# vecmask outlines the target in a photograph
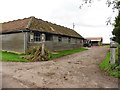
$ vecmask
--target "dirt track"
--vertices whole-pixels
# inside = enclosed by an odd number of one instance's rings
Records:
[[[2,63],[3,73],[3,85],[2,83],[3,88],[39,88],[37,87],[44,88],[117,88],[118,86],[118,79],[108,76],[103,72],[99,69],[99,64],[105,57],[106,53],[108,49],[105,47],[93,47],[90,50],[78,53],[61,58],[51,61],[46,62],[22,63],[4,62]]]

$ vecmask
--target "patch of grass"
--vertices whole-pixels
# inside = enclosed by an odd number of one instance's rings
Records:
[[[0,57],[1,59],[0,60],[4,61],[17,62],[30,62],[30,60],[23,59],[22,57],[26,56],[23,54],[18,54],[10,52],[4,51],[0,51]],[[51,53],[49,55],[49,60],[56,59],[54,58],[58,58],[68,55],[79,52],[87,50],[88,49],[83,48],[79,48],[77,49],[65,50],[57,52]]]
[[[110,58],[110,52],[108,52],[105,59],[104,59],[100,65],[100,67],[103,71],[104,68],[104,70],[108,70],[109,66],[110,66],[109,62]]]
[[[120,65],[117,64],[117,63],[113,65],[112,65],[109,63],[110,59],[110,52],[108,52],[105,59],[103,60],[99,66],[100,66],[101,70],[102,70],[106,71],[109,75],[119,78],[120,78]],[[117,54],[117,51],[116,52]],[[116,57],[117,57],[117,56],[116,55]]]
[[[18,62],[27,62],[29,61],[21,58],[23,55],[24,54],[18,54],[10,52],[4,51],[0,51],[0,57],[1,59],[0,60],[5,61]]]
[[[50,59],[60,58],[61,57],[72,54],[79,52],[81,52],[89,49],[83,48],[79,48],[77,49],[65,50],[57,52],[51,53],[50,55]]]

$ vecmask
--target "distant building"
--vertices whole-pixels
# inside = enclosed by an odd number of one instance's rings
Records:
[[[90,40],[91,41],[91,45],[94,46],[101,46],[103,41],[103,38],[101,37],[88,37],[90,38],[85,38],[86,40]]]
[[[69,28],[62,26],[54,24],[50,22],[41,20],[34,17],[30,17],[28,18],[20,19],[3,23],[2,24],[2,31],[0,31],[0,38],[2,38],[2,44],[0,44],[1,45],[3,50],[12,51],[23,53],[25,53],[26,50],[31,47],[41,46],[41,35],[44,34],[46,39],[45,42],[45,47],[51,51],[55,51],[68,49],[79,48],[83,46],[83,40],[84,38],[79,34],[75,31]]]
[[[91,40],[84,39],[84,43],[83,46],[86,47],[91,47]]]

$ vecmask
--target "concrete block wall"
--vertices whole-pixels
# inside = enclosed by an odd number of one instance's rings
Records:
[[[71,38],[71,44],[76,44],[76,38]]]
[[[12,51],[17,52],[24,53],[24,37],[25,33],[13,33],[11,34],[4,34],[0,35],[0,38],[2,38],[2,42],[0,42],[0,43],[2,46],[2,50]]]
[[[2,46],[2,50],[12,51],[22,53],[26,52],[24,51],[31,47],[41,46],[41,42],[30,42],[30,32],[20,32],[22,33],[18,33],[4,34],[0,35],[0,40],[2,37],[2,42],[0,42],[0,43]],[[58,41],[58,37],[57,35],[53,35],[52,39],[53,37],[53,40],[51,41],[46,41],[45,43],[45,47],[51,51],[56,51],[69,49],[78,48],[82,46],[82,39],[80,42],[80,39],[72,38],[71,39],[70,43],[69,41],[68,43],[69,38],[67,37],[62,37],[62,42],[60,42]]]
[[[68,37],[62,37],[62,43],[70,43],[68,41]]]
[[[31,48],[35,47],[42,46],[42,42],[29,42],[28,45],[29,46],[28,49]],[[45,48],[50,51],[53,51],[53,42],[49,41],[46,41],[45,44]]]
[[[53,46],[53,51],[68,50],[69,49],[80,48],[82,46],[74,44],[61,43],[54,43]]]
[[[53,42],[63,43],[74,44],[82,44],[83,39],[82,41],[82,39],[72,38],[72,36],[70,42],[68,42],[69,38],[70,37],[66,37],[62,36],[62,42],[59,42],[58,40],[58,36],[57,35],[53,35]]]
[[[58,36],[57,35],[53,35],[53,42],[58,42]]]

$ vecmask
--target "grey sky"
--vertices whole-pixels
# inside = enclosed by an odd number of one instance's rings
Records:
[[[81,0],[2,0],[0,4],[0,10],[2,13],[0,14],[0,18],[1,22],[5,22],[17,19],[21,19],[26,17],[35,16],[36,18],[40,18],[44,20],[49,21],[53,23],[59,24],[67,27],[72,28],[73,21],[75,24],[75,30],[80,34],[85,37],[103,37],[104,41],[105,42],[109,42],[109,38],[111,34],[112,28],[112,26],[106,26],[106,21],[109,16],[115,16],[112,11],[110,7],[109,9],[105,4],[105,0],[102,0],[98,2],[97,1],[93,3],[91,7],[84,7],[83,9],[79,9],[80,3],[81,5]]]

